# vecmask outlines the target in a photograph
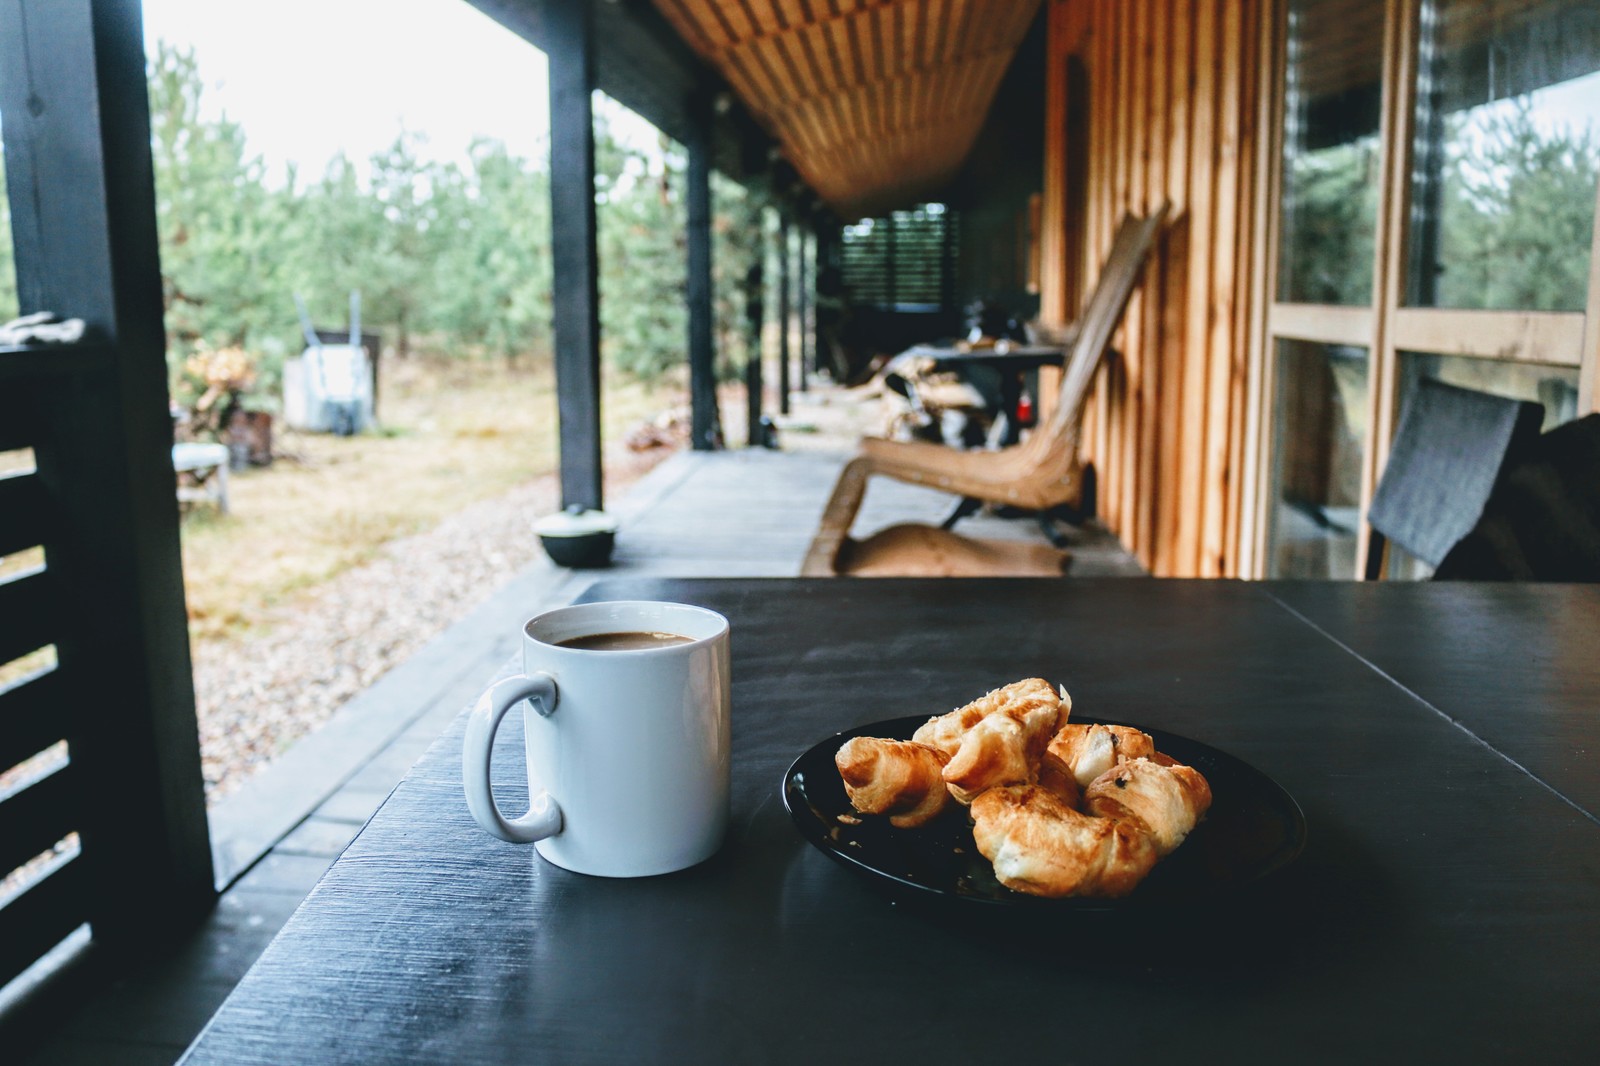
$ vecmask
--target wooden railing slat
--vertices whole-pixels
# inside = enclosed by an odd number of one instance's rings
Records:
[[[52,669],[33,676],[0,693],[0,773],[67,737],[67,730],[63,709],[66,705],[64,679],[60,673]]]
[[[0,584],[0,664],[4,664],[54,641],[58,631],[58,609],[53,596],[54,584],[47,571],[41,570]]]
[[[48,497],[39,478],[31,473],[0,477],[0,557],[43,544],[47,538],[49,523]]]
[[[80,859],[73,859],[0,908],[0,985],[5,984],[35,962],[88,919],[86,867]]]
[[[0,802],[0,876],[4,876],[23,864],[47,851],[72,832],[80,828],[79,805],[72,786],[71,766],[62,767]]]

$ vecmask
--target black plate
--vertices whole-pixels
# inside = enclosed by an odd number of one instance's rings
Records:
[[[977,851],[965,808],[953,804],[940,817],[917,829],[895,829],[882,817],[858,815],[849,802],[833,758],[844,742],[859,735],[906,740],[928,717],[914,716],[874,723],[829,737],[800,756],[784,774],[783,801],[805,839],[825,854],[897,895],[946,899],[983,906],[1024,907],[1092,911],[1190,904],[1236,891],[1293,862],[1304,846],[1306,830],[1303,814],[1293,798],[1266,775],[1228,753],[1177,735],[1148,729],[1158,750],[1203,772],[1212,788],[1213,803],[1206,816],[1178,849],[1162,861],[1130,895],[1121,899],[1043,899],[1014,892],[998,882],[988,861]],[[1097,723],[1098,719],[1074,716],[1074,723]],[[840,820],[840,815],[859,820],[859,825]]]

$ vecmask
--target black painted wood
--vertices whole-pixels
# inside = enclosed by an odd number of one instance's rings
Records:
[[[721,436],[717,409],[713,323],[711,162],[714,114],[710,97],[702,92],[690,103],[693,121],[690,139],[684,143],[688,156],[686,177],[688,354],[691,398],[691,444],[695,450],[713,450],[719,446]]]
[[[838,383],[844,384],[846,376],[832,349],[835,326],[843,303],[840,291],[840,233],[837,219],[826,218],[816,221],[814,257],[814,284],[813,345],[814,369],[818,372],[828,371]]]
[[[778,368],[778,393],[780,414],[787,415],[791,412],[791,352],[790,335],[792,327],[791,312],[791,288],[792,284],[790,226],[788,215],[780,210],[778,218]]]
[[[766,444],[762,423],[764,388],[763,376],[764,304],[764,260],[766,256],[766,234],[764,226],[753,262],[747,268],[745,288],[746,341],[745,387],[746,391],[747,425],[746,443],[748,447],[757,447]]]
[[[476,829],[461,798],[459,719],[338,861],[190,1050],[187,1063],[459,1062],[694,1062],[1103,1061],[1212,1053],[1233,1061],[1584,1058],[1600,1033],[1591,993],[1600,974],[1600,888],[1593,869],[1600,828],[1525,772],[1438,715],[1273,598],[1278,587],[1225,582],[645,580],[599,584],[590,596],[686,599],[722,610],[734,624],[734,826],[720,855],[691,871],[633,882],[573,876]],[[900,715],[941,712],[995,685],[1035,673],[1066,683],[1079,711],[1171,730],[1234,753],[1269,773],[1301,801],[1311,833],[1297,866],[1237,903],[1119,922],[1067,917],[1026,927],[895,904],[803,843],[780,805],[779,780],[792,758],[836,730]],[[504,736],[495,760],[506,804],[514,802],[522,764],[517,736]],[[1487,693],[1510,720],[1530,714],[1521,689],[1494,685]],[[1572,692],[1573,705],[1600,697],[1592,678]],[[1443,670],[1459,653],[1438,642],[1428,646]]]
[[[0,694],[0,767],[10,768],[66,737],[67,726],[58,710],[63,706],[68,687],[59,671],[50,668],[18,680]]]
[[[57,869],[0,908],[0,986],[11,980],[88,920],[90,887],[85,863],[79,857]]]
[[[797,265],[796,315],[798,330],[798,347],[797,356],[798,388],[801,393],[809,391],[810,356],[808,350],[812,335],[808,328],[810,300],[813,276],[808,267],[807,248],[808,244],[806,227],[801,227],[798,232]]]
[[[54,642],[61,636],[62,614],[61,589],[52,576],[41,568],[0,583],[0,664],[6,663]]]
[[[46,497],[38,478],[30,474],[7,476],[0,476],[0,557],[41,545],[51,534],[53,525]]]
[[[1600,661],[1595,629],[1600,621],[1600,586],[1447,582],[1405,583],[1392,592],[1381,592],[1368,583],[1289,583],[1273,586],[1273,595],[1475,736],[1524,767],[1600,821]]]
[[[6,115],[7,170],[21,308],[84,318],[92,344],[0,352],[0,372],[9,406],[28,410],[39,487],[56,519],[45,540],[50,598],[26,643],[55,642],[59,662],[50,729],[67,738],[84,809],[81,857],[5,909],[80,885],[61,916],[86,909],[98,943],[122,953],[159,939],[204,911],[214,898],[188,649],[175,499],[141,11],[137,0],[0,0],[0,108]],[[32,934],[27,943],[51,946]]]
[[[101,134],[94,68],[63,61],[63,45],[70,51],[93,39],[93,12],[90,0],[65,0],[49,4],[28,0],[5,0],[0,5],[0,113],[7,115],[6,160],[19,305],[24,312],[46,309],[81,317],[89,329],[108,334],[114,329],[115,315],[106,190],[97,168]],[[56,244],[68,232],[76,239],[70,255]]]
[[[62,766],[41,779],[0,800],[0,866],[9,871],[47,851],[77,828],[80,814],[76,777],[69,766]]]
[[[544,11],[550,89],[553,310],[563,505],[598,509],[603,506],[601,444],[598,255],[597,249],[592,95],[595,85],[593,14],[588,3],[552,4]]]

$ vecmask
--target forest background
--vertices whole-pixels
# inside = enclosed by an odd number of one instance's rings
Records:
[[[256,380],[243,398],[245,407],[275,408],[283,362],[304,347],[293,298],[301,294],[319,328],[345,327],[351,290],[360,291],[363,331],[377,333],[393,356],[495,361],[525,366],[551,360],[551,276],[548,156],[524,159],[493,138],[474,138],[464,163],[429,160],[422,135],[405,131],[363,167],[340,153],[314,178],[289,165],[282,180],[271,180],[265,160],[249,151],[244,128],[226,117],[202,118],[203,83],[194,53],[158,41],[149,64],[149,88],[169,366],[175,401],[191,402],[206,386],[184,368],[196,352],[238,348],[250,358]],[[596,96],[596,162],[603,360],[631,377],[651,382],[683,366],[686,359],[684,150],[663,136],[655,153],[630,146],[611,133],[621,105]],[[730,378],[745,359],[744,272],[769,241],[768,220],[758,195],[713,174],[714,278],[719,375]],[[0,170],[0,322],[18,310],[3,174]]]

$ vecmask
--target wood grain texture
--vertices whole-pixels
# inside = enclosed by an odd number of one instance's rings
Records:
[[[1572,694],[1600,685],[1600,663],[1587,632],[1600,612],[1600,591],[1592,587],[1433,582],[1399,598],[1373,592],[1365,582],[1288,584],[1273,590],[1273,595],[1423,699],[1600,820],[1600,714],[1570,714]],[[1498,691],[1515,691],[1519,714],[1503,715],[1497,700],[1484,697]],[[1440,662],[1440,648],[1454,648],[1448,663]]]
[[[1046,96],[1046,143],[1087,144],[1086,230],[1081,261],[1092,263],[1124,210],[1139,213],[1164,198],[1175,204],[1175,223],[1118,340],[1118,354],[1100,374],[1085,422],[1084,455],[1098,473],[1100,516],[1154,573],[1176,576],[1233,576],[1239,573],[1245,512],[1243,472],[1252,368],[1248,355],[1254,281],[1265,247],[1257,237],[1260,4],[1147,0],[1131,3],[1098,0],[1050,10],[1059,27],[1081,18],[1081,33],[1050,32],[1046,67],[1054,71],[1079,61],[1086,73],[1085,137],[1052,134],[1073,119],[1065,93]],[[1043,232],[1061,232],[1071,200],[1070,162],[1045,168]],[[1048,310],[1074,303],[1059,287],[1083,278],[1083,271],[1047,270],[1042,279],[1041,306]]]
[[[694,49],[726,78],[748,109],[778,141],[786,157],[810,187],[845,219],[875,214],[938,188],[955,175],[975,141],[1001,80],[1037,10],[1040,0],[875,0],[862,4],[788,0],[653,0],[664,17]]]
[[[48,571],[5,587],[47,592],[45,603],[0,603],[0,662],[49,642],[57,646],[57,678],[38,691],[54,698],[46,705],[18,689],[10,707],[48,716],[49,731],[69,741],[72,777],[82,796],[81,856],[3,908],[8,928],[0,931],[0,982],[87,918],[99,946],[132,952],[202,915],[214,897],[185,616],[173,467],[143,37],[137,0],[7,1],[0,3],[0,107],[6,112],[6,161],[21,305],[66,311],[85,320],[92,343],[8,351],[0,359],[0,421],[25,409],[38,486],[51,513],[45,543]]]
[[[184,1058],[185,1063],[642,1062],[984,1061],[1003,1030],[1010,1057],[1043,1060],[1060,1052],[1060,1029],[1039,1022],[1038,1002],[1067,1002],[1091,1017],[1125,1008],[1131,997],[1162,1024],[1140,1030],[1141,1057],[1191,1053],[1199,1030],[1241,1062],[1274,1060],[1310,1030],[1329,1060],[1365,1057],[1375,1045],[1396,1059],[1581,1058],[1600,1034],[1590,995],[1599,974],[1600,894],[1589,865],[1600,839],[1595,820],[1446,716],[1470,698],[1506,720],[1582,731],[1600,691],[1590,660],[1563,658],[1536,697],[1514,682],[1420,700],[1280,601],[1304,587],[1226,582],[1075,582],[1068,597],[1058,581],[638,581],[602,583],[591,598],[671,598],[720,609],[733,623],[734,776],[732,830],[717,857],[681,874],[635,881],[573,876],[476,829],[460,796],[460,720],[427,754],[315,890]],[[1036,674],[1065,682],[1079,711],[1166,729],[1227,750],[1267,772],[1301,802],[1311,831],[1297,865],[1234,904],[1109,922],[995,924],[989,916],[898,907],[803,843],[778,800],[782,772],[797,755],[835,731],[900,715],[940,712],[1001,683]],[[1472,656],[1507,612],[1534,626],[1543,611],[1591,649],[1600,599],[1592,589],[1479,588],[1476,599],[1440,600],[1440,587],[1396,584],[1361,589],[1362,619],[1397,632],[1416,671],[1444,677]],[[1128,1036],[1111,1025],[1077,1029],[1073,1052],[1090,1062],[1125,1052]],[[510,807],[522,772],[518,737],[503,737],[494,768]],[[1404,622],[1448,608],[1460,615],[1440,640]]]

